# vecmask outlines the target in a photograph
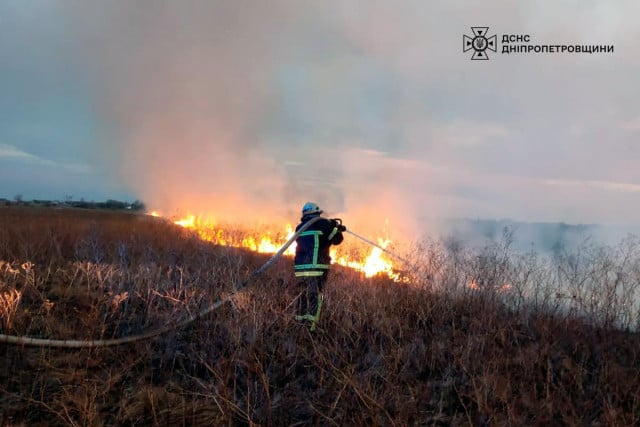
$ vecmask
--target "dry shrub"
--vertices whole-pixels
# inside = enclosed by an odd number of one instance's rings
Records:
[[[4,328],[8,329],[12,327],[13,319],[17,310],[22,294],[23,293],[14,289],[8,289],[0,292],[0,319]]]

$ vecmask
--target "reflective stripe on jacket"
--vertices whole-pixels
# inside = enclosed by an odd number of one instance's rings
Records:
[[[343,240],[342,234],[337,228],[335,223],[328,219],[322,218],[314,223],[306,230],[299,235],[297,239],[296,252],[294,262],[295,274],[297,277],[322,276],[329,270],[331,262],[330,251],[330,246],[340,244]],[[296,227],[296,231],[309,220],[318,215],[309,215],[302,218],[302,222]]]

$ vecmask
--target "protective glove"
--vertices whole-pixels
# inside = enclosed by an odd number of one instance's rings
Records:
[[[340,232],[342,232],[346,231],[346,227],[342,224],[342,220],[337,218],[331,220],[333,224],[333,226],[337,228]]]

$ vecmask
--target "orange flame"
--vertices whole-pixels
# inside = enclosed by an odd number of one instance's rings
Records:
[[[497,285],[493,287],[493,290],[499,292],[507,292],[511,291],[512,287],[512,285],[508,283],[505,283],[505,284],[501,286]],[[474,278],[473,281],[472,279],[468,284],[468,288],[472,290],[477,291],[481,289],[481,287]]]
[[[208,218],[204,219],[200,216],[190,214],[173,222],[187,229],[194,230],[203,240],[222,245],[245,248],[256,252],[268,254],[276,253],[295,233],[291,224],[287,224],[284,239],[282,234],[274,236],[270,231],[258,236],[237,237],[217,226],[216,221]],[[334,263],[362,272],[368,279],[382,273],[398,283],[400,279],[400,274],[394,271],[392,261],[385,257],[383,251],[378,248],[373,248],[367,257],[361,261],[344,254],[340,255],[340,247],[331,247],[331,256]],[[381,247],[386,248],[392,240],[379,238],[378,243]],[[295,254],[295,242],[285,251],[285,255],[291,256]],[[155,216],[161,216],[160,212],[154,211],[149,214]]]
[[[380,248],[374,247],[363,262],[352,260],[345,256],[336,257],[336,251],[332,249],[332,257],[338,264],[363,272],[366,277],[372,277],[378,274],[385,274],[396,282],[400,280],[400,274],[393,271],[393,262],[383,256],[383,252]],[[392,241],[388,239],[384,240],[379,237],[378,243],[382,248],[386,248]]]

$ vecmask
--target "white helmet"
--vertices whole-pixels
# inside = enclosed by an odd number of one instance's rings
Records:
[[[305,203],[302,209],[302,216],[308,215],[311,214],[320,214],[323,212],[317,204],[313,202],[309,202]]]

